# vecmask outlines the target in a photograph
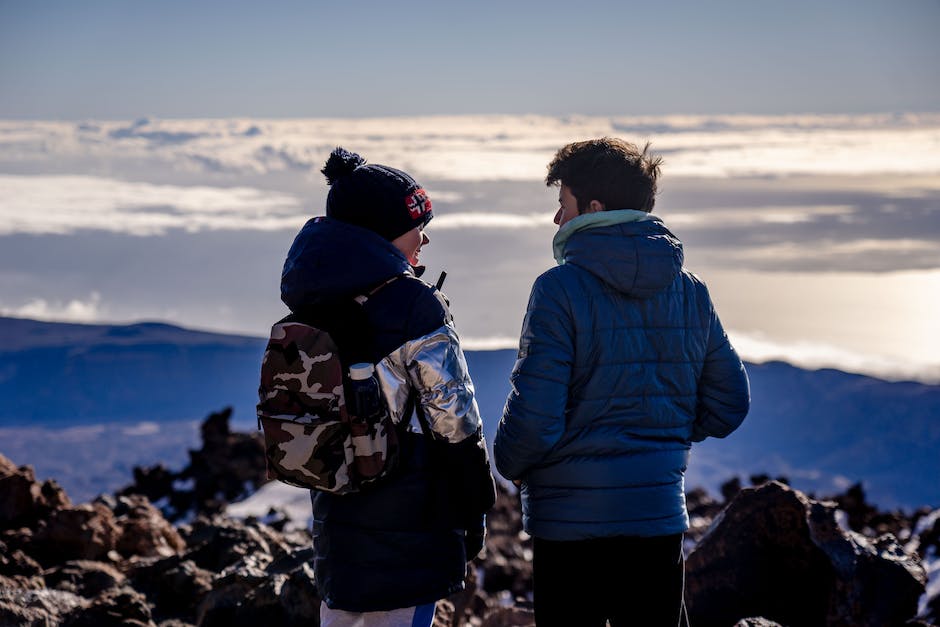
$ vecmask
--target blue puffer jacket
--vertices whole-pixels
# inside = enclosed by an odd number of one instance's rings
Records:
[[[638,211],[622,210],[582,215],[566,223],[555,237],[555,252],[560,265],[545,272],[534,283],[523,327],[518,358],[511,377],[512,389],[493,445],[496,468],[508,479],[521,479],[524,527],[531,535],[550,540],[573,540],[620,535],[653,536],[680,533],[689,527],[684,495],[684,474],[692,441],[729,435],[743,420],[749,408],[749,387],[743,364],[727,339],[705,285],[684,269],[681,242],[655,217]]]

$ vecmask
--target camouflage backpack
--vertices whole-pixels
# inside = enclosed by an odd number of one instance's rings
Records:
[[[388,475],[396,465],[398,454],[398,435],[383,398],[381,415],[370,420],[360,420],[349,411],[345,400],[350,388],[347,373],[348,365],[357,361],[372,362],[371,356],[364,358],[370,347],[368,322],[363,310],[368,297],[389,283],[392,279],[364,296],[311,311],[292,314],[273,325],[262,363],[257,411],[258,427],[264,434],[268,477],[291,485],[339,494],[356,492]]]

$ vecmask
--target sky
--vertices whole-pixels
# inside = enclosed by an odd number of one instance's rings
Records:
[[[707,281],[732,340],[750,360],[781,358],[806,367],[833,366],[880,376],[940,382],[940,121],[940,2],[724,2],[614,3],[457,3],[19,2],[0,0],[0,315],[93,322],[160,320],[197,328],[262,336],[283,311],[277,294],[280,268],[293,236],[308,217],[321,214],[327,189],[319,170],[333,146],[343,145],[370,160],[409,170],[430,192],[436,214],[422,259],[434,277],[444,269],[459,332],[470,348],[509,347],[516,343],[531,281],[550,265],[557,192],[541,182],[554,151],[567,142],[609,134],[651,144],[665,160],[656,212],[685,243],[687,266]]]
[[[0,119],[131,119],[140,118],[381,116],[496,113],[567,115],[715,113],[861,113],[935,110],[940,96],[940,4],[934,0],[795,0],[787,3],[746,0],[639,2],[583,0],[576,3],[551,1],[401,2],[240,1],[1,0],[0,11]]]

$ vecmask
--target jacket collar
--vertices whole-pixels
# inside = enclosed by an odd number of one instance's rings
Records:
[[[560,266],[565,263],[566,244],[571,236],[578,232],[590,229],[619,224],[649,220],[662,221],[657,217],[643,211],[628,209],[614,210],[583,214],[576,217],[564,224],[553,237],[553,253],[556,261]]]

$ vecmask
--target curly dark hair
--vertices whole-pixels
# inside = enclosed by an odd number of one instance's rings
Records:
[[[640,150],[636,145],[617,138],[605,137],[598,139],[570,143],[559,150],[549,165],[546,180],[548,186],[559,184],[569,187],[577,200],[579,212],[584,212],[592,199],[601,202],[606,210],[633,209],[649,212],[653,209],[662,158],[648,153],[649,142]]]

